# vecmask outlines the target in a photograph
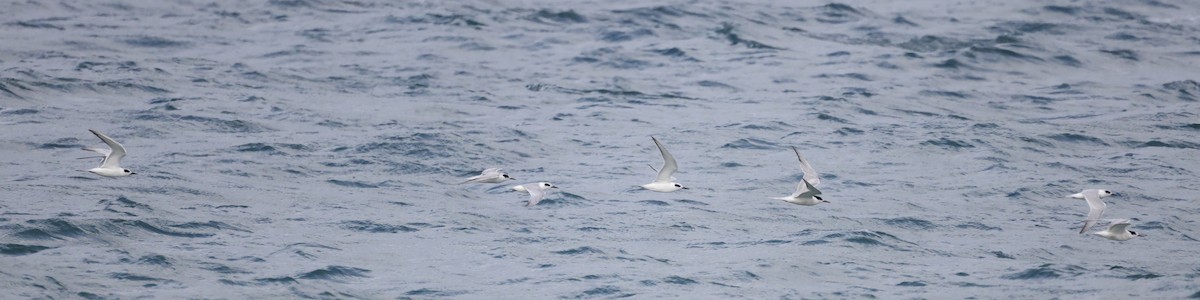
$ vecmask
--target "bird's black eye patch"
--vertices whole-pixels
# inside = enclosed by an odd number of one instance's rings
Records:
[[[126,173],[130,173],[131,171],[127,169],[125,169],[124,172]]]
[[[1136,235],[1138,234],[1134,231],[1129,231],[1132,235]]]
[[[505,174],[503,175],[502,176],[502,177],[507,178],[509,178],[509,175]]]
[[[679,184],[676,184],[673,186],[678,187],[683,187]]]

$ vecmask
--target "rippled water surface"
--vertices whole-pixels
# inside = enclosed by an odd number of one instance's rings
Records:
[[[621,298],[1142,298],[1200,298],[1197,185],[1200,168],[1200,2],[1169,0],[1095,1],[746,2],[540,1],[26,1],[8,2],[0,19],[0,164],[0,289],[13,298]],[[1106,218],[1130,218],[1141,237],[1123,243],[1077,233],[1087,210],[1084,202],[1063,197],[1085,188],[1110,188]],[[87,129],[103,131],[129,148],[123,165],[139,175],[109,180],[82,171],[98,163],[79,147],[102,145]],[[536,207],[523,207],[528,195],[505,192],[506,185],[454,185],[487,167],[502,167],[520,183],[548,181],[560,187]],[[831,204],[801,207],[768,198],[788,195],[802,176],[790,146],[797,146],[822,174],[822,191]],[[681,164],[676,178],[691,189],[672,193],[640,191],[662,161],[649,136],[660,137]]]

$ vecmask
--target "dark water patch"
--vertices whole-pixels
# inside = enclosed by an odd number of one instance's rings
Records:
[[[39,220],[29,220],[25,222],[26,226],[19,226],[22,228],[30,227],[19,231],[12,234],[12,236],[28,240],[59,240],[67,238],[81,237],[87,234],[84,229],[72,223],[62,219],[43,219]]]
[[[696,100],[693,98],[683,96],[677,92],[658,94],[646,94],[638,91],[626,90],[598,89],[579,89],[567,88],[551,84],[534,83],[525,86],[531,91],[551,91],[574,95],[585,94],[598,94],[623,98],[623,99],[630,98],[637,100],[631,100],[630,103],[644,104],[646,99],[659,99],[663,98],[670,99],[677,99]],[[522,107],[513,107],[510,109],[519,109]]]
[[[1162,85],[1163,90],[1176,93],[1179,99],[1187,101],[1197,101],[1200,96],[1200,84],[1193,80],[1180,80],[1166,83]]]
[[[830,3],[815,9],[815,13],[817,14],[816,20],[819,22],[829,24],[839,24],[857,21],[861,19],[864,15],[862,12],[848,5],[839,3]]]
[[[411,222],[409,223],[405,223],[405,225],[412,226],[412,227],[429,228],[441,228],[446,227],[443,225],[433,224],[421,222]]]
[[[215,221],[210,221],[206,222],[189,222],[177,224],[166,225],[173,228],[186,229],[201,229],[224,230],[230,230],[244,232],[251,232],[248,230],[244,229],[233,226],[223,222]]]
[[[146,92],[156,94],[162,94],[171,93],[171,91],[165,89],[147,85],[130,82],[133,79],[123,79],[119,80],[102,81],[90,84],[86,84],[82,87],[92,89],[92,86],[100,88],[104,88],[119,91],[135,91]],[[70,89],[74,87],[62,87],[65,89]]]
[[[847,87],[842,89],[842,96],[847,97],[862,97],[869,98],[876,95],[876,94],[865,88],[853,87]],[[864,111],[863,109],[859,111]],[[869,111],[870,110],[864,110]]]
[[[47,22],[59,21],[63,21],[68,20],[65,18],[46,18],[48,19],[43,19],[23,21],[18,21],[6,24],[9,25],[14,26],[37,29],[46,29],[65,30],[65,28],[61,26],[53,24]]]
[[[775,239],[771,239],[769,240],[762,240],[743,243],[739,243],[739,244],[750,245],[779,245],[788,244],[792,242],[793,241]]]
[[[187,46],[188,43],[168,39],[159,37],[145,36],[138,36],[134,37],[128,38],[121,40],[125,44],[138,47],[159,48],[166,48]]]
[[[801,245],[808,246],[819,245],[831,243],[829,241],[822,239],[817,239],[815,240],[806,241],[802,243],[801,244]]]
[[[79,292],[75,294],[83,299],[92,300],[105,300],[110,299],[93,293],[87,292]]]
[[[355,188],[378,188],[381,186],[378,184],[376,184],[358,181],[354,181],[333,179],[329,179],[325,181],[335,185],[346,187]]]
[[[555,12],[550,10],[542,9],[526,17],[526,19],[535,22],[548,24],[553,23],[565,24],[576,23],[586,23],[588,19],[572,10]]]
[[[643,201],[638,201],[638,203],[655,206],[667,206],[671,205],[667,202],[658,200],[641,200]]]
[[[33,254],[44,250],[53,249],[50,247],[34,245],[14,244],[11,243],[7,244],[0,244],[0,254],[4,255],[15,256],[19,256]]]
[[[169,280],[153,277],[122,272],[115,272],[113,273],[109,273],[107,277],[119,280],[132,281],[169,281]]]
[[[1200,130],[1200,123],[1190,123],[1192,124],[1181,125],[1180,127],[1184,128],[1185,129]]]
[[[1124,32],[1118,32],[1105,36],[1106,39],[1126,41],[1136,41],[1140,39],[1136,36],[1132,34]]]
[[[1102,10],[1105,14],[1110,16],[1115,17],[1121,20],[1135,20],[1144,19],[1144,17],[1138,15],[1130,12],[1115,8],[1110,7],[1106,7]]]
[[[1015,259],[1014,257],[1001,251],[997,251],[992,251],[989,253],[993,254],[996,258],[1009,259]]]
[[[591,247],[585,246],[571,249],[556,251],[552,251],[551,253],[563,255],[571,255],[592,254],[604,254],[604,252],[600,250]]]
[[[678,60],[690,62],[699,62],[699,60],[687,55],[686,52],[678,48],[672,47],[673,48],[659,49],[652,49],[649,51]]]
[[[60,138],[48,143],[44,143],[38,146],[38,149],[75,149],[82,148],[82,144],[79,144],[79,139],[73,138]],[[103,157],[97,156],[97,162]]]
[[[1020,141],[1028,143],[1033,144],[1039,148],[1050,148],[1054,147],[1052,143],[1047,141],[1030,137],[1020,137],[1019,139]]]
[[[840,240],[855,245],[871,247],[882,247],[902,251],[909,251],[884,241],[903,242],[903,241],[890,234],[878,231],[851,231],[845,232],[829,234],[819,239],[805,242],[803,245],[810,245],[823,244],[833,240]]]
[[[259,57],[264,58],[271,58],[290,57],[301,56],[314,57],[318,57],[328,55],[328,53],[323,51],[319,51],[306,49],[301,46],[298,46],[292,49],[277,51],[264,54]],[[258,75],[262,75],[259,72]]]
[[[219,279],[218,282],[225,285],[238,286],[248,286],[253,285],[253,283],[245,281],[239,281],[227,279]]]
[[[240,145],[234,147],[234,150],[238,152],[253,152],[264,153],[270,155],[287,155],[283,152],[278,150],[274,147],[270,145],[262,143],[250,143],[246,144]]]
[[[689,205],[698,206],[708,206],[709,204],[699,201],[683,199],[677,199],[679,200],[675,200],[675,202]]]
[[[954,98],[961,99],[965,99],[969,97],[967,95],[959,92],[937,90],[923,90],[918,93],[923,96],[936,97]]]
[[[650,36],[654,36],[654,32],[646,28],[642,28],[631,31],[618,31],[620,30],[609,31],[602,33],[600,39],[609,42],[621,42],[633,40],[637,38]]]
[[[1138,57],[1137,53],[1132,50],[1124,49],[1114,49],[1110,50],[1099,50],[1100,52],[1112,55],[1123,59],[1135,61],[1139,61],[1139,57]]]
[[[920,25],[914,22],[913,22],[902,16],[897,16],[891,20],[894,24],[910,26],[915,27],[919,27]]]
[[[952,38],[930,35],[920,36],[895,45],[901,48],[911,51],[917,52],[926,53],[950,50],[956,50],[965,48],[971,46],[971,43],[960,41]]]
[[[405,292],[405,295],[410,296],[442,297],[452,297],[462,295],[468,293],[464,291],[444,291],[425,288],[420,289],[412,290]]]
[[[820,74],[814,77],[817,78],[846,78],[858,80],[863,81],[873,81],[868,75],[860,73],[845,73],[843,74]]]
[[[1106,146],[1109,145],[1102,140],[1098,138],[1086,135],[1081,134],[1067,133],[1060,133],[1062,134],[1057,134],[1045,136],[1044,137],[1057,141],[1064,142],[1081,144],[1085,144],[1102,145]]]
[[[272,285],[281,284],[288,285],[300,283],[294,278],[289,276],[281,276],[279,277],[257,278],[253,280],[255,285],[260,285],[258,286],[267,285]]]
[[[1018,101],[1028,102],[1036,104],[1043,105],[1050,104],[1057,101],[1057,99],[1046,97],[1037,96],[1029,95],[1016,95],[1011,98]]]
[[[759,280],[762,278],[756,274],[749,271],[740,271],[733,274],[733,276],[737,279],[741,281],[750,281]]]
[[[76,71],[82,71],[86,70],[100,73],[107,72],[121,71],[122,72],[139,72],[145,70],[138,66],[136,62],[131,61],[109,62],[102,62],[84,61],[77,64],[74,69]]]
[[[469,27],[473,27],[477,29],[487,26],[486,24],[478,21],[468,16],[456,14],[447,14],[447,15],[432,13],[427,13],[422,16],[410,16],[406,18],[402,18],[394,16],[389,16],[385,18],[385,22],[396,23],[403,23],[430,24]]]
[[[451,140],[446,134],[438,133],[414,133],[406,136],[389,136],[379,137],[385,142],[376,142],[358,146],[353,149],[357,153],[368,153],[386,155],[396,155],[419,159],[445,158],[451,156],[455,153],[462,152],[451,147],[462,143],[461,139]]]
[[[110,221],[111,225],[117,228],[132,228],[144,230],[152,233],[174,237],[195,238],[210,237],[214,235],[210,233],[189,232],[170,230],[157,225],[140,220],[131,220],[115,219]]]
[[[950,284],[956,286],[961,287],[965,287],[984,288],[992,287],[995,285],[987,285],[970,282],[951,282]]]
[[[0,111],[0,115],[8,116],[19,115],[31,115],[40,113],[40,110],[35,109],[23,108],[25,109],[20,109],[4,110]]]
[[[593,297],[604,296],[608,298],[626,298],[635,296],[636,294],[633,293],[617,294],[622,292],[619,288],[609,285],[598,287],[583,291],[581,295],[576,295],[575,298],[589,298]]]
[[[343,128],[347,127],[347,124],[340,122],[329,120],[324,120],[315,124],[325,127],[334,128]]]
[[[823,113],[819,113],[818,112],[817,117],[818,120],[827,121],[844,124],[849,124],[850,122],[848,120],[836,117]]]
[[[328,43],[333,41],[328,38],[332,34],[328,29],[320,28],[312,28],[314,29],[309,29],[297,31],[296,35],[302,36],[312,41]],[[262,75],[258,72],[247,72],[249,74]]]
[[[1051,23],[1037,22],[1011,21],[1006,21],[989,27],[990,30],[1004,34],[1042,33],[1053,34],[1064,34],[1060,30],[1060,25]]]
[[[1038,280],[1059,278],[1067,276],[1073,277],[1083,273],[1084,270],[1081,267],[1070,265],[1061,268],[1057,267],[1053,264],[1042,264],[1042,265],[1019,272],[1001,276],[1001,278],[1013,280]]]
[[[21,84],[21,80],[10,78],[0,78],[0,92],[4,93],[1,95],[7,95],[19,99],[24,99],[23,97],[14,92],[12,88],[16,88],[25,91],[32,91],[30,89]]]
[[[700,283],[692,279],[687,278],[678,276],[670,276],[663,279],[662,281],[666,283],[681,285],[686,285],[697,284]]]
[[[966,229],[973,229],[989,231],[995,230],[1002,231],[1002,228],[989,226],[982,223],[971,221],[973,222],[968,222],[956,225],[955,228]]]
[[[959,140],[953,140],[945,138],[934,140],[928,140],[920,143],[921,145],[928,146],[933,146],[952,150],[956,150],[970,148],[974,148],[975,146],[965,141]]]
[[[104,205],[106,211],[120,212],[116,209],[123,208],[130,208],[148,212],[154,211],[149,205],[143,204],[129,199],[123,196],[119,196],[116,200],[103,200],[99,201],[99,204]]]
[[[847,127],[843,127],[834,132],[844,136],[851,135],[860,135],[864,133],[864,131],[863,130]]]
[[[403,225],[382,224],[364,220],[356,220],[354,221],[347,221],[341,222],[341,227],[351,230],[372,233],[388,233],[411,232],[419,231],[419,229]]]
[[[125,259],[121,259],[122,262],[127,263],[161,266],[162,267],[171,268],[172,264],[168,258],[162,255],[153,254],[155,255],[146,255],[134,260]]]
[[[758,139],[752,138],[744,138],[726,144],[720,147],[722,148],[731,149],[754,149],[758,150],[775,149],[779,148],[777,144]]]
[[[577,228],[578,231],[590,232],[607,231],[609,230],[605,228],[597,227],[586,226],[584,227]]]
[[[927,230],[936,227],[933,223],[925,220],[909,217],[903,217],[899,218],[887,219],[884,223],[894,227],[910,229],[923,230]]]
[[[863,237],[859,236],[857,237],[850,237],[845,239],[845,241],[857,244],[869,246],[886,246],[886,244],[876,239],[868,237]]]
[[[1124,144],[1131,144],[1137,148],[1159,147],[1166,148],[1193,149],[1200,149],[1200,144],[1193,143],[1184,141],[1164,141],[1152,140],[1154,141],[1141,142],[1141,143],[1132,141],[1128,143],[1121,143]]]
[[[782,50],[779,48],[761,43],[756,41],[744,39],[736,33],[733,24],[727,22],[723,23],[721,27],[715,30],[718,35],[722,36],[732,45],[742,45],[748,48],[753,49]]]
[[[936,68],[951,69],[955,69],[966,68],[969,66],[956,59],[948,59],[938,63],[931,65]]]
[[[1034,62],[1043,62],[1044,60],[1038,57],[1017,52],[1012,50],[994,47],[982,46],[972,46],[962,54],[966,57],[988,61],[1005,61],[1012,60]]]
[[[206,262],[199,262],[199,268],[202,269],[222,274],[250,274],[251,272],[231,267],[221,264]]]
[[[371,272],[371,270],[359,268],[332,265],[325,268],[319,269],[302,274],[297,277],[301,279],[320,280],[327,280],[341,282],[347,279],[370,277],[365,274]]]
[[[1060,55],[1052,57],[1053,61],[1063,65],[1074,67],[1081,67],[1083,63],[1073,57],[1068,55]]]
[[[1049,5],[1042,8],[1045,10],[1052,12],[1065,14],[1074,16],[1078,14],[1083,8],[1076,6],[1065,6]]]
[[[739,89],[733,86],[723,83],[715,81],[708,80],[696,81],[696,85],[703,87],[716,88],[723,89],[731,91],[739,91]]]
[[[1130,274],[1123,276],[1122,278],[1134,281],[1145,279],[1152,279],[1161,277],[1165,277],[1162,275],[1150,272],[1142,271],[1138,271],[1138,273]]]
[[[764,124],[742,123],[732,123],[720,126],[717,127],[722,128],[726,128],[735,127],[743,129],[756,130],[778,130],[781,128],[778,126],[788,126],[787,124],[780,122],[774,122],[774,124],[768,125]]]
[[[927,285],[927,284],[921,281],[905,281],[897,284],[897,286],[912,287],[922,287]]]

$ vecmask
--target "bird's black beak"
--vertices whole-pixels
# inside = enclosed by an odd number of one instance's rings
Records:
[[[132,172],[129,174],[133,175],[138,174],[136,172]]]

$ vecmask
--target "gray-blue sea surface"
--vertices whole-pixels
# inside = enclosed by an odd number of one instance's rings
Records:
[[[1200,2],[1179,0],[1017,1],[540,1],[379,1],[375,0],[151,1],[20,0],[0,7],[0,233],[0,288],[5,298],[362,298],[660,298],[1200,298],[1197,186],[1200,158]],[[1105,218],[1129,218],[1142,237],[1122,242],[1077,233],[1088,210],[1084,202],[1064,196],[1086,188],[1112,189]],[[130,153],[121,164],[139,174],[114,180],[83,172],[99,163],[79,147],[103,145],[86,129],[96,129],[123,143]],[[486,167],[503,167],[519,184],[546,180],[560,187],[535,207],[524,207],[529,195],[506,191],[508,184],[457,185]],[[831,203],[802,207],[771,199],[791,193],[802,176],[791,146],[796,146],[822,175],[822,192]],[[649,136],[659,137],[679,162],[678,181],[692,189],[665,194],[640,190],[663,161]]]

